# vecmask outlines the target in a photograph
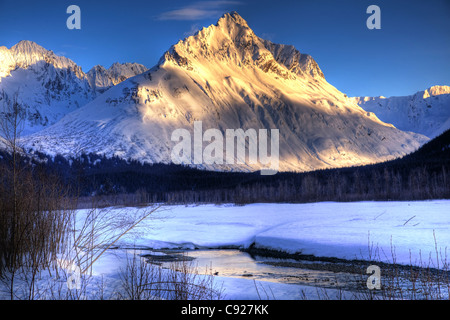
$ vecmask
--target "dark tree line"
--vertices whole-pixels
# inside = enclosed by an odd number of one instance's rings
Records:
[[[115,204],[150,202],[195,203],[211,203],[294,202],[382,200],[410,200],[450,198],[449,178],[450,174],[450,130],[432,140],[413,153],[400,159],[372,165],[334,169],[318,170],[304,173],[282,172],[272,176],[261,176],[258,172],[250,173],[206,171],[188,167],[170,164],[144,164],[134,160],[126,160],[116,157],[109,158],[94,154],[83,155],[78,158],[67,159],[61,156],[51,157],[38,153],[34,154],[33,164],[51,175],[60,176],[63,182],[71,188],[72,196],[88,198],[94,195],[106,199]]]

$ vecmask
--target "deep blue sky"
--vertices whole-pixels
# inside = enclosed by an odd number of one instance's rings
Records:
[[[0,46],[10,47],[23,39],[34,41],[46,48],[70,58],[82,67],[85,72],[98,63],[108,68],[114,62],[138,62],[152,68],[170,46],[199,28],[215,23],[223,13],[235,10],[246,20],[257,35],[277,43],[292,44],[301,52],[311,54],[319,64],[328,82],[350,96],[407,95],[434,85],[450,85],[450,0],[347,0],[247,1],[243,0],[195,1],[177,0],[155,1],[100,1],[64,0],[42,1],[0,0]],[[65,27],[68,15],[65,8],[76,3],[81,9],[81,30],[69,30]],[[369,30],[366,26],[367,15],[366,10],[371,3],[381,7],[381,30]]]

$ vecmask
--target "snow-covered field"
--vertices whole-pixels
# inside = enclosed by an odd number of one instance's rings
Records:
[[[201,247],[213,248],[228,246],[247,247],[253,244],[257,247],[279,250],[293,253],[297,252],[319,256],[349,259],[369,259],[369,247],[379,252],[379,258],[392,263],[392,254],[395,249],[396,263],[418,264],[425,258],[427,263],[429,257],[436,264],[436,244],[440,251],[445,250],[450,241],[450,200],[433,200],[433,201],[399,202],[359,202],[341,203],[329,202],[302,204],[252,204],[243,206],[227,205],[173,206],[165,207],[152,215],[153,219],[147,222],[151,228],[150,232],[137,239],[124,239],[122,243],[133,241],[138,245],[159,249],[164,248],[184,247],[188,248]]]
[[[374,258],[387,262],[393,262],[393,256],[396,263],[421,265],[431,263],[431,267],[443,267],[442,259],[437,263],[436,249],[439,253],[439,259],[446,257],[447,247],[450,242],[450,200],[433,200],[428,201],[394,202],[362,202],[340,203],[329,202],[302,204],[252,204],[243,206],[227,205],[213,205],[163,206],[148,219],[141,222],[146,232],[122,237],[115,245],[124,248],[137,248],[143,250],[185,248],[183,249],[234,247],[245,248],[251,245],[257,247],[277,250],[293,253],[299,252],[310,255],[348,259],[365,259]],[[216,285],[223,286],[225,299],[246,299],[273,298],[286,300],[302,298],[304,293],[311,299],[317,298],[318,291],[315,287],[280,283],[241,278],[219,276],[214,277]],[[106,283],[117,283],[119,269],[125,265],[125,250],[108,250],[99,260],[94,263],[93,272],[94,279],[101,279]],[[110,219],[114,219],[114,215],[120,216],[125,212],[134,212],[150,208],[109,208]],[[79,210],[80,217],[88,211]],[[271,292],[267,295],[260,296],[262,292]]]
[[[227,205],[210,205],[168,206],[153,214],[152,219],[145,222],[151,228],[150,232],[137,238],[124,238],[119,244],[157,249],[172,248],[213,248],[234,246],[244,248],[253,244],[257,247],[272,249],[293,253],[298,252],[317,256],[350,259],[367,259],[371,257],[386,262],[392,262],[395,257],[395,263],[438,266],[442,267],[442,260],[437,263],[436,248],[439,253],[439,259],[445,257],[450,239],[450,200],[434,200],[428,201],[394,202],[361,202],[341,203],[329,202],[302,204],[252,204],[243,206]],[[255,289],[255,283],[252,279],[216,277],[216,282],[223,283],[226,299],[259,299],[258,293]],[[300,299],[305,292],[311,299],[317,297],[317,290],[313,287],[258,281],[260,295],[263,289],[269,290],[278,299]],[[99,263],[97,272],[112,272],[110,267],[115,264]]]

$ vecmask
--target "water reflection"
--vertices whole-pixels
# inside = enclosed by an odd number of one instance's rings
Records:
[[[153,262],[157,262],[165,267],[169,267],[171,260],[169,257],[182,256],[192,261],[199,271],[225,277],[245,278],[283,283],[310,285],[333,288],[355,288],[362,278],[356,275],[344,272],[338,272],[327,270],[327,264],[323,263],[313,263],[306,261],[301,262],[289,259],[280,259],[257,256],[252,256],[248,253],[235,249],[210,249],[206,250],[168,251],[163,252],[168,257],[161,256],[161,252],[155,253]]]

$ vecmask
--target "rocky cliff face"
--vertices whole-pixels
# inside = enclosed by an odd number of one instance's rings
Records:
[[[113,86],[131,77],[135,76],[149,70],[141,64],[135,63],[115,63],[108,69],[107,69],[100,65],[94,66],[87,74],[91,87],[94,88],[97,93],[102,93]]]

